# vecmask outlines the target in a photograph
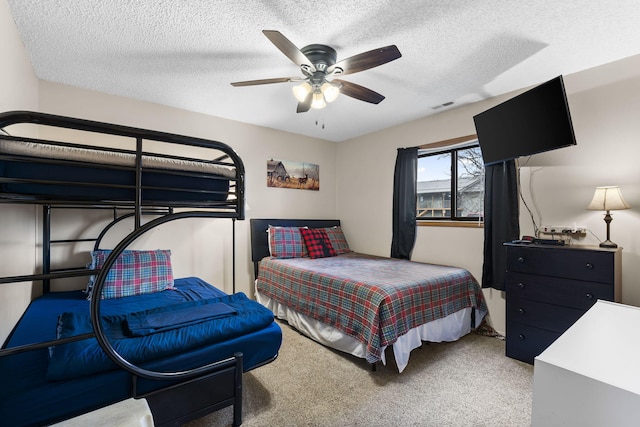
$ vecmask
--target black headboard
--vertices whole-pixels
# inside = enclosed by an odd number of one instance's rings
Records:
[[[269,225],[275,226],[294,227],[302,227],[307,226],[311,228],[322,228],[327,227],[340,226],[340,220],[297,219],[255,219],[250,219],[251,239],[251,254],[254,265],[254,271],[257,278],[257,266],[260,260],[270,255],[267,231]]]

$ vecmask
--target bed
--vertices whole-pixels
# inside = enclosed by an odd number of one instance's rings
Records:
[[[410,352],[426,341],[436,342],[457,340],[479,325],[487,313],[487,307],[479,284],[467,270],[456,267],[428,264],[356,253],[351,251],[337,220],[251,219],[252,259],[255,263],[256,285],[256,299],[299,331],[325,345],[361,358],[374,365],[380,361],[386,364],[385,349],[391,345],[399,373],[408,365]],[[327,234],[318,233],[325,242],[324,246],[334,248],[334,252],[313,256],[310,249],[318,242],[295,234],[306,229],[316,230]]]
[[[159,416],[167,399],[174,405],[179,403],[174,399],[194,399],[198,405],[214,403],[218,400],[234,399],[235,388],[224,385],[235,380],[233,368],[224,375],[198,383],[193,393],[165,399],[160,392],[156,397],[153,392],[175,385],[175,381],[156,381],[137,377],[114,364],[100,348],[95,338],[54,347],[53,356],[47,347],[32,351],[19,353],[0,358],[0,372],[4,381],[0,397],[0,410],[4,425],[14,426],[51,424],[132,397],[147,397],[153,413],[156,425],[174,423],[176,419],[164,420]],[[187,327],[136,337],[114,339],[114,345],[142,368],[158,371],[171,372],[191,369],[217,361],[231,360],[227,367],[235,368],[236,362],[241,362],[240,372],[251,370],[271,360],[278,352],[281,340],[281,330],[273,320],[273,314],[242,294],[229,295],[197,278],[176,279],[176,290],[167,290],[149,295],[140,295],[102,301],[103,317],[110,318],[175,306],[192,307],[199,302],[222,302],[236,308],[251,307],[250,314],[234,331],[229,326],[231,321],[237,321],[238,316],[216,317]],[[24,345],[57,339],[56,326],[69,329],[74,324],[75,333],[87,333],[91,331],[89,304],[83,291],[49,292],[33,301],[14,330],[4,349],[11,350]],[[136,351],[117,345],[128,340],[142,342],[130,344],[149,349],[149,354],[135,355]],[[166,355],[157,358],[152,355],[159,351],[158,347],[173,343],[173,347],[165,350]],[[64,346],[82,347],[83,352],[59,349]],[[64,323],[58,319],[64,312],[69,320]],[[237,360],[233,356],[239,353],[243,356]]]
[[[0,412],[4,426],[48,425],[132,398],[147,400],[156,426],[178,425],[233,404],[233,426],[242,424],[242,373],[276,360],[283,335],[270,310],[235,290],[235,222],[244,219],[244,164],[232,148],[221,142],[62,116],[23,111],[0,113],[0,203],[41,205],[40,237],[42,266],[36,273],[0,278],[0,286],[28,282],[37,294],[0,350]],[[173,278],[170,249],[129,248],[138,238],[164,224],[189,218],[229,219],[233,229],[232,257],[233,291],[230,295],[197,277]],[[114,219],[94,238],[52,239],[51,210],[70,209],[112,209]],[[51,245],[57,243],[77,243],[87,241],[94,243],[88,262],[80,267],[56,267],[51,260]],[[101,248],[104,236],[115,224],[132,217],[134,226],[112,248]],[[86,289],[52,292],[51,281],[58,283],[86,276]],[[59,135],[54,140],[21,135],[20,131],[34,127],[54,128],[54,132],[28,132],[32,135]],[[113,144],[99,145],[113,136],[133,143],[133,148],[113,148]],[[91,140],[85,144],[59,137],[71,131]],[[142,221],[144,215],[153,219]]]
[[[25,112],[14,112],[0,114],[0,123],[11,124],[17,121],[31,123],[71,126],[76,129],[97,129],[114,137],[125,136],[132,142],[122,148],[104,147],[93,145],[53,140],[48,140],[0,134],[0,198],[33,203],[92,203],[130,205],[138,200],[145,205],[184,207],[207,207],[228,206],[242,177],[235,166],[237,159],[233,150],[213,150],[216,145],[207,140],[149,131],[144,132],[131,128],[39,113]],[[213,148],[208,159],[165,154],[156,148],[156,152],[144,151],[143,140],[197,147]]]

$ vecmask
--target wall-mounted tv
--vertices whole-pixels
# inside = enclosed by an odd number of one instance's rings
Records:
[[[492,164],[576,144],[574,132],[562,76],[559,76],[481,113],[473,117],[485,165]]]

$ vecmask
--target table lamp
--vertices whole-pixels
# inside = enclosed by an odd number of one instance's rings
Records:
[[[604,218],[606,225],[606,241],[600,243],[599,247],[610,248],[616,248],[617,244],[613,243],[610,239],[610,224],[612,220],[612,217],[610,213],[611,210],[618,210],[629,209],[630,207],[622,196],[618,186],[606,186],[604,187],[597,187],[593,199],[587,209],[592,210],[602,210],[606,211]]]

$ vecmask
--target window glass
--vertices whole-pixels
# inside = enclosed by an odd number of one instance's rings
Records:
[[[436,155],[419,157],[418,162],[418,174],[417,191],[418,195],[417,206],[418,207],[417,218],[445,218],[449,217],[449,210],[451,207],[451,178],[452,174],[451,165],[451,153],[442,153]]]
[[[474,147],[470,148],[457,150],[457,172],[456,177],[457,181],[456,192],[456,196],[457,216],[474,218],[483,217],[484,199],[484,167],[481,152],[479,147]]]
[[[484,168],[480,148],[475,140],[475,145],[467,145],[461,148],[449,149],[445,147],[442,151],[423,153],[419,154],[418,163],[417,186],[417,207],[416,218],[420,220],[437,219],[460,220],[476,220],[483,217],[484,199]]]

